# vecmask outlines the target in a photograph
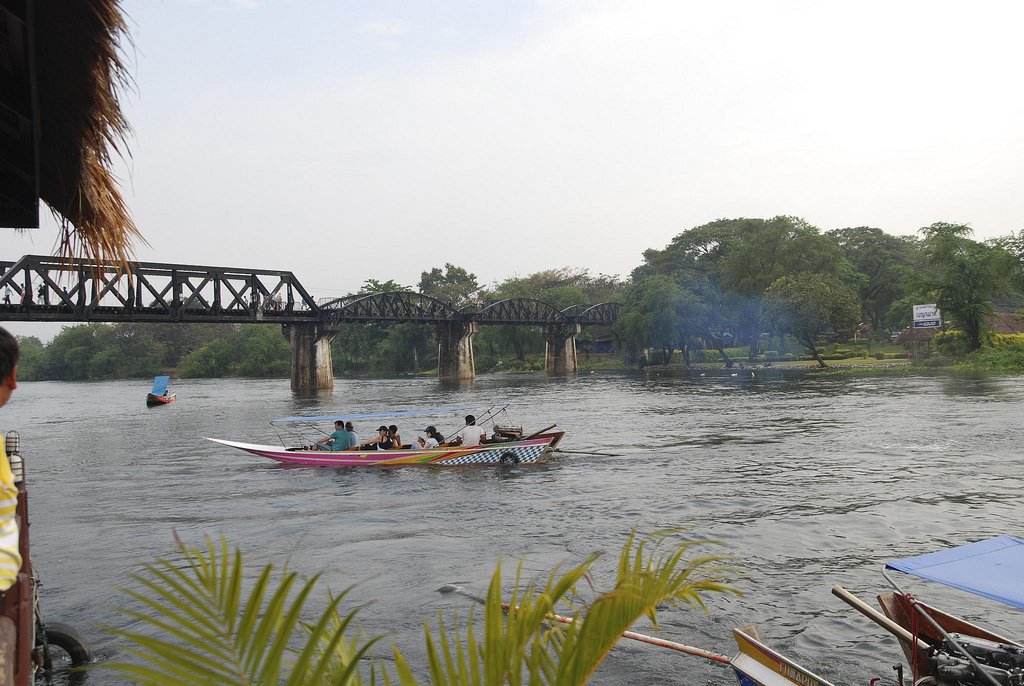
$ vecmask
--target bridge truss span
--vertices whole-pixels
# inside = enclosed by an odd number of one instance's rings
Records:
[[[480,309],[473,319],[483,324],[513,324],[528,325],[569,324],[572,320],[561,311],[549,304],[530,298],[514,298],[491,303]]]
[[[26,256],[16,262],[0,262],[0,320],[74,321],[205,322],[243,322],[306,323],[318,321],[319,312],[313,300],[291,272],[138,262],[132,264],[130,271],[121,270],[115,265],[72,263],[64,259],[45,256]]]
[[[450,305],[441,301],[419,293],[404,291],[398,291],[350,296],[326,302],[320,306],[325,324],[329,327],[348,322],[385,321],[431,323],[456,320],[460,317],[460,312]]]

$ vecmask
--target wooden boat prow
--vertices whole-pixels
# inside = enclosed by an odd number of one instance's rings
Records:
[[[734,628],[733,635],[740,652],[731,662],[741,686],[833,686],[830,682],[804,668],[797,663],[769,648],[760,641],[760,637],[753,626]]]

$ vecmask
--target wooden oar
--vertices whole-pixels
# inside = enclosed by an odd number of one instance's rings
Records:
[[[697,656],[720,664],[730,664],[730,658],[699,648],[627,630],[622,633],[623,637],[661,647],[667,648],[691,655]],[[448,584],[437,590],[443,594],[454,593],[470,599],[482,605],[486,604],[485,599],[470,593],[455,585]],[[546,618],[563,623],[575,623],[575,619],[552,613],[547,613]],[[518,610],[518,607],[514,607],[507,603],[502,603],[502,609],[507,610]]]

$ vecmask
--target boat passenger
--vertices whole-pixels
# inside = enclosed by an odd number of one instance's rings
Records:
[[[360,438],[358,434],[354,429],[354,427],[351,421],[345,423],[345,430],[349,433],[350,439],[350,449],[354,450],[358,450],[360,443]]]
[[[391,425],[388,427],[392,442],[392,449],[403,449],[404,445],[399,434],[397,425]]]
[[[467,415],[465,418],[466,426],[455,434],[451,444],[466,447],[471,447],[478,446],[487,442],[487,437],[486,430],[475,425],[475,415]]]
[[[378,436],[365,443],[360,446],[360,450],[388,450],[392,448],[392,439],[388,427],[383,425],[378,428]]]
[[[334,422],[335,431],[327,437],[317,442],[318,448],[322,450],[341,451],[346,450],[351,446],[349,433],[345,429],[344,422],[340,420]]]
[[[422,448],[432,448],[440,446],[444,443],[444,437],[437,430],[435,426],[431,425],[424,430],[427,438],[417,437],[417,443]]]

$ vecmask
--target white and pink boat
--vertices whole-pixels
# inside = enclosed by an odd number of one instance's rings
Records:
[[[524,436],[521,428],[494,426],[491,440],[478,446],[446,446],[422,448],[408,445],[401,449],[379,450],[355,450],[333,451],[321,449],[304,441],[296,440],[297,446],[273,446],[211,438],[207,440],[287,464],[321,467],[337,467],[425,465],[457,466],[462,465],[503,465],[532,464],[543,461],[551,454],[564,436],[564,431],[551,431],[552,425],[538,432]],[[324,422],[355,420],[456,411],[462,408],[440,408],[431,410],[412,410],[400,412],[350,415],[332,415],[312,417],[289,417],[271,421],[275,425],[295,423],[309,426]],[[481,418],[493,420],[493,414],[488,412]]]

